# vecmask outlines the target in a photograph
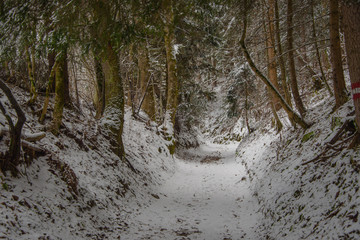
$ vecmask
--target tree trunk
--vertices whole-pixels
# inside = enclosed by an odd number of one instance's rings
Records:
[[[321,58],[324,68],[326,74],[328,73],[331,68],[331,66],[329,58],[329,50],[328,44],[326,40],[322,40],[321,42],[320,40],[320,48],[322,49],[321,54]],[[325,16],[328,15],[328,9],[329,1],[327,0],[321,0],[321,6],[320,10],[321,12],[321,16]],[[320,24],[320,29],[329,29],[328,22],[324,21],[321,21]]]
[[[152,80],[150,76],[150,71],[149,73],[150,67],[147,47],[145,42],[145,46],[140,47],[139,50],[138,60],[138,64],[140,71],[140,85],[142,96],[141,105],[141,109],[148,114],[148,115],[151,120],[155,120],[155,104],[153,96],[153,87]]]
[[[46,90],[46,94],[42,111],[40,118],[39,116],[39,121],[42,125],[44,122],[45,118],[49,102],[50,98],[50,92],[51,94],[54,90],[51,88],[56,84],[52,84],[55,82],[55,72],[56,74],[59,59],[55,61],[55,62],[52,66],[52,68],[50,72],[49,79]]]
[[[268,74],[268,78],[275,88],[279,90],[279,86],[277,76],[276,54],[275,50],[274,27],[274,0],[268,0],[268,9],[266,13],[268,23],[267,27],[264,20],[264,30],[266,38],[266,43],[268,66],[267,70]],[[279,101],[274,92],[272,92],[268,89],[267,91],[268,93],[270,105],[272,112],[274,116],[276,128],[277,132],[280,132],[283,126],[278,116],[277,112],[281,107]]]
[[[164,30],[165,34],[164,37],[166,54],[167,66],[167,90],[166,113],[171,123],[174,128],[175,122],[175,117],[177,108],[178,100],[178,90],[179,86],[177,76],[175,53],[174,44],[175,40],[174,25],[174,14],[172,5],[173,1],[171,0],[163,0],[163,10],[165,15]]]
[[[265,24],[264,23],[264,27],[266,38],[266,45],[268,61],[268,77],[269,79],[276,89],[280,89],[279,86],[277,76],[277,66],[276,59],[275,42],[275,38],[274,34],[275,30],[274,23],[274,7],[275,3],[274,0],[268,0],[268,6],[267,17],[268,23],[267,28]],[[271,101],[273,102],[275,109],[275,110],[279,110],[281,106],[280,106],[279,102],[276,97],[272,92],[269,92],[271,97]],[[280,119],[278,118],[274,117],[277,119]]]
[[[358,134],[360,134],[360,78],[359,80],[360,72],[360,2],[353,0],[344,1],[342,3],[343,24],[344,28],[345,39],[347,60],[348,64],[352,90],[353,98],[355,109],[355,120],[358,127]]]
[[[330,0],[330,41],[331,45],[330,46],[331,52],[332,74],[334,87],[335,103],[335,110],[341,106],[347,101],[347,92],[345,83],[344,78],[342,62],[342,58],[340,41],[339,30],[339,4],[338,0]]]
[[[286,75],[286,69],[284,61],[283,53],[282,49],[280,33],[280,23],[279,15],[278,2],[279,1],[275,0],[275,16],[276,20],[275,25],[275,32],[277,43],[277,50],[279,62],[280,69],[280,73],[281,81],[285,99],[289,106],[292,107],[291,98],[291,94],[290,94],[287,82]]]
[[[62,63],[63,64],[62,69],[62,73],[64,84],[64,96],[65,106],[70,107],[72,103],[70,95],[69,75],[68,68],[68,62],[67,58],[68,58],[67,50],[65,50],[63,54],[64,55],[64,59]]]
[[[300,125],[303,129],[307,129],[310,125],[303,120],[286,102],[279,92],[278,91],[269,80],[269,79],[264,76],[256,66],[247,50],[245,43],[246,32],[247,26],[247,15],[245,12],[243,22],[243,30],[242,35],[240,40],[240,44],[243,51],[246,59],[248,63],[253,71],[264,83],[269,89],[272,92],[277,96],[281,105],[284,109],[288,115],[289,119]]]
[[[26,57],[27,64],[28,74],[30,85],[30,90],[29,88],[30,94],[30,98],[28,102],[30,104],[36,103],[35,102],[37,97],[37,93],[35,83],[35,78],[34,73],[35,71],[34,66],[35,68],[34,58],[30,55],[35,53],[29,51],[29,47],[26,47],[25,53]]]
[[[250,109],[248,101],[248,90],[247,81],[245,81],[245,108],[244,106],[245,110],[245,120],[248,131],[248,132],[250,135],[252,131],[250,127],[248,114],[248,110]]]
[[[96,104],[95,102],[96,108],[96,118],[98,119],[102,117],[105,107],[105,78],[102,65],[100,60],[96,57],[94,59],[94,66],[96,74],[96,87],[97,85],[96,92]]]
[[[49,66],[48,71],[49,77],[50,79],[50,75],[56,60],[56,55],[55,51],[52,51],[48,53],[48,64]],[[52,94],[53,92],[54,94],[55,88],[55,81],[53,81],[50,89]]]
[[[14,125],[10,116],[6,111],[0,101],[0,106],[1,110],[5,116],[9,124],[10,130],[10,144],[8,154],[4,160],[1,167],[2,171],[11,170],[13,175],[15,176],[17,175],[17,171],[16,167],[19,163],[20,156],[21,136],[22,127],[26,120],[26,117],[24,113],[8,87],[1,79],[0,82],[0,89],[2,89],[12,106],[15,110],[17,115],[17,123]]]
[[[65,95],[66,89],[65,91],[66,83],[65,85],[64,66],[64,61],[66,61],[66,58],[65,53],[61,53],[59,57],[59,65],[56,67],[55,72],[55,79],[56,83],[55,94],[55,101],[53,114],[52,125],[51,130],[54,135],[58,135],[59,134],[59,130],[62,122],[63,110],[65,103]]]
[[[316,51],[316,55],[317,61],[318,62],[321,75],[320,79],[322,80],[325,85],[327,90],[332,97],[333,94],[327,82],[326,75],[325,75],[321,59],[321,57],[317,40],[316,26],[315,21],[314,10],[313,1],[315,0],[311,0],[311,8],[312,26],[312,33],[314,42],[314,46]]]
[[[304,106],[299,93],[297,80],[294,56],[293,37],[293,23],[292,25],[293,17],[293,4],[292,0],[287,0],[287,35],[288,51],[289,65],[291,84],[291,88],[295,103],[296,106],[301,116],[305,116],[306,110]]]
[[[104,60],[108,68],[108,74],[105,73],[106,80],[105,83],[105,107],[104,114],[103,118],[111,121],[111,123],[105,126],[112,132],[112,134],[116,141],[116,145],[114,147],[114,152],[118,155],[121,160],[125,161],[125,152],[122,137],[124,121],[124,105],[125,101],[124,96],[123,85],[122,80],[120,75],[119,60],[117,54],[113,48],[112,43],[109,41],[107,46],[106,53]]]

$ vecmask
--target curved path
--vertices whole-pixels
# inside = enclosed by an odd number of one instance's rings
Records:
[[[244,168],[235,157],[236,145],[219,145],[209,144],[183,153],[177,162],[178,166],[176,173],[163,185],[158,190],[158,195],[153,195],[157,198],[149,207],[140,210],[138,215],[132,216],[129,224],[130,230],[122,235],[121,239],[164,239],[168,240],[179,239],[197,239],[216,240],[256,239],[254,228],[256,222],[258,205],[249,190],[249,183]]]

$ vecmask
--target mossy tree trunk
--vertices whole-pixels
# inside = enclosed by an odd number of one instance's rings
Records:
[[[112,134],[116,141],[116,145],[112,147],[114,147],[114,152],[121,158],[119,159],[125,160],[125,152],[122,137],[124,121],[124,105],[125,101],[124,96],[123,85],[122,80],[120,74],[119,61],[118,56],[109,40],[106,52],[106,58],[104,58],[104,61],[107,66],[108,71],[105,74],[106,81],[105,82],[105,105],[104,114],[103,118],[111,121],[111,123],[105,126],[110,130]]]
[[[59,64],[55,69],[55,79],[56,83],[55,92],[55,101],[53,115],[52,122],[51,131],[54,135],[58,135],[61,124],[62,123],[63,111],[65,103],[65,91],[66,93],[65,74],[64,63],[66,60],[66,55],[65,57],[66,52],[64,52],[59,56],[58,63]]]
[[[57,70],[58,62],[59,64],[59,59],[56,61],[55,61],[50,72],[48,83],[46,89],[46,94],[43,107],[41,114],[39,118],[39,122],[42,124],[43,124],[46,116],[48,106],[50,99],[50,93],[52,93],[54,91],[53,86],[55,86],[54,81],[55,83],[55,75]]]
[[[175,123],[175,119],[178,102],[178,91],[179,85],[177,75],[177,71],[174,45],[175,43],[175,34],[174,30],[175,28],[174,21],[173,0],[163,0],[162,4],[164,15],[164,34],[165,32],[164,38],[166,54],[167,72],[167,89],[166,110],[166,114],[174,127]]]
[[[120,67],[118,54],[115,47],[119,44],[121,40],[116,38],[111,30],[114,27],[116,16],[113,15],[119,12],[113,8],[116,7],[109,1],[96,1],[92,3],[95,25],[92,33],[93,37],[97,39],[98,44],[95,52],[99,51],[99,54],[103,68],[105,79],[105,106],[102,118],[103,122],[103,126],[109,133],[113,141],[113,151],[122,161],[126,161],[124,147],[122,138],[124,119],[124,105],[125,101],[124,96],[123,84],[120,73]]]

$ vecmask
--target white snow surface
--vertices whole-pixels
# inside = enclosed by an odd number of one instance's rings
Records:
[[[219,145],[208,143],[197,148],[183,152],[176,162],[176,173],[158,188],[159,199],[130,218],[128,223],[132,227],[123,235],[124,239],[206,239],[210,240],[223,239],[256,239],[254,227],[258,217],[256,211],[258,207],[256,199],[251,195],[245,169],[238,160],[235,155],[237,144],[227,145]]]
[[[151,239],[202,239],[206,240],[217,239],[360,239],[359,211],[360,207],[359,175],[360,169],[360,148],[353,150],[346,149],[349,131],[329,149],[329,143],[347,119],[353,119],[351,100],[333,114],[331,107],[334,99],[323,93],[313,95],[307,103],[308,111],[306,120],[314,124],[307,131],[291,129],[289,125],[279,134],[273,132],[271,125],[262,124],[252,135],[243,136],[240,144],[214,144],[205,139],[198,148],[179,151],[176,156],[171,156],[167,147],[171,142],[165,140],[159,128],[154,124],[141,122],[131,117],[130,111],[126,111],[124,133],[124,142],[127,154],[127,162],[121,162],[111,149],[111,143],[93,118],[66,109],[61,134],[57,137],[48,132],[46,137],[34,144],[47,150],[47,155],[34,158],[30,165],[22,164],[19,168],[22,174],[17,178],[0,173],[0,239]],[[25,134],[33,136],[46,129],[37,122],[37,117],[25,103],[28,96],[18,88],[12,89],[25,111],[28,120],[24,127]],[[6,149],[7,136],[0,140],[0,151]],[[0,114],[0,128],[8,128],[5,118]],[[326,157],[319,161],[301,165],[319,155]],[[217,126],[214,118],[207,126]],[[0,96],[5,106],[9,107],[7,100]],[[285,115],[280,112],[283,122]],[[241,129],[231,129],[242,133]],[[12,116],[16,115],[10,110]]]

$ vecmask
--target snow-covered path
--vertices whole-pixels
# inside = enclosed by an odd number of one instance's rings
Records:
[[[129,220],[129,231],[122,234],[121,239],[204,239],[209,240],[214,239],[255,239],[253,226],[255,226],[258,206],[249,189],[249,185],[244,168],[235,157],[236,145],[212,145],[208,144],[183,154],[182,158],[177,161],[177,171],[167,182],[158,189],[157,198],[150,206],[144,209],[140,209],[138,214],[132,216]]]

